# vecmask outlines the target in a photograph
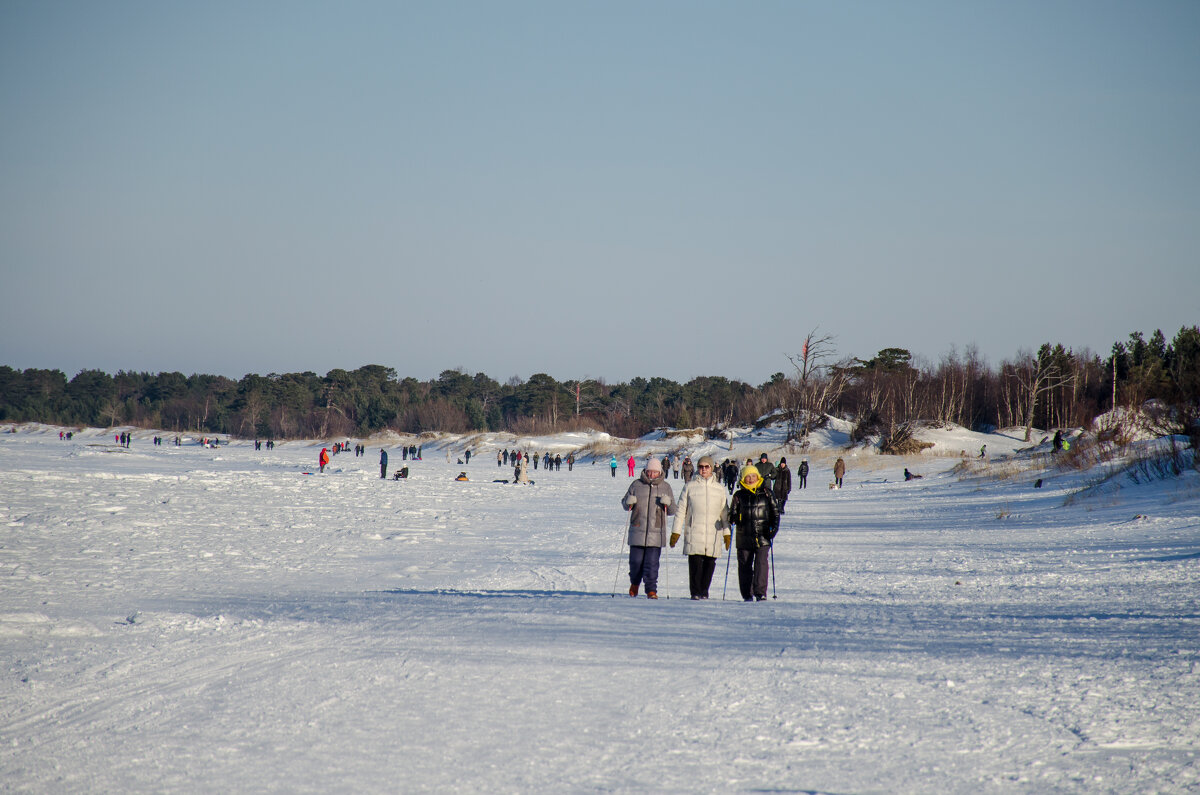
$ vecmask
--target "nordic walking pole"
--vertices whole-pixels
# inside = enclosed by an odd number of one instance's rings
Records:
[[[727,588],[733,544],[732,543],[733,539],[731,535],[729,548],[727,546],[727,566],[722,595],[722,601],[724,601]]]
[[[770,554],[770,560],[772,580],[772,598],[777,600],[776,583],[775,577],[776,573],[773,551],[773,542],[772,544]]]
[[[670,556],[660,552],[660,570],[663,575],[664,590],[665,598],[669,600],[669,571],[666,560]],[[666,540],[669,532],[667,518],[664,510],[663,519],[663,540]],[[664,547],[660,548],[664,551],[670,547]]]
[[[669,600],[670,597],[669,592],[669,568],[664,560],[662,568],[664,579],[664,586],[665,598]],[[669,555],[665,555],[664,558],[669,558]]]
[[[622,559],[619,556],[616,574],[615,573],[613,588],[611,596],[615,598],[616,591],[620,576]],[[623,529],[622,531],[619,552],[623,551],[625,544],[625,534]]]

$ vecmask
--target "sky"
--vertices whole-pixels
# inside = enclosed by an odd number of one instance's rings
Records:
[[[723,376],[757,384],[786,371],[809,331],[831,337],[837,355],[865,358],[898,346],[929,362],[972,347],[992,365],[1048,342],[1102,355],[1133,331],[1173,333],[1200,320],[1200,4],[1193,2],[956,2],[362,2],[63,2],[0,3],[0,366],[25,367],[246,375],[383,365],[423,380],[453,367],[503,380],[545,372],[558,379]]]

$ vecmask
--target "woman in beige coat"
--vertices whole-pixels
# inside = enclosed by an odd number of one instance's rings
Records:
[[[684,543],[683,553],[688,556],[690,593],[693,600],[707,599],[722,538],[725,551],[730,547],[730,530],[726,489],[715,479],[715,465],[711,457],[703,455],[698,462],[697,475],[686,484],[678,503],[670,544],[673,548],[682,536]]]

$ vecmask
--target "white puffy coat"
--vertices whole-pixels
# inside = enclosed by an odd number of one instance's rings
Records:
[[[714,477],[703,478],[698,475],[687,483],[678,502],[672,532],[681,535],[683,540],[683,554],[718,557],[724,549],[720,539],[730,537],[727,491]]]

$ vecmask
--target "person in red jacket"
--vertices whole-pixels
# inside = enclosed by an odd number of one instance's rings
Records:
[[[322,448],[322,449],[319,455],[319,462],[320,472],[323,473],[325,466],[329,463],[330,457],[327,448]]]
[[[627,461],[628,473],[629,477],[634,477],[635,473],[636,462],[634,457],[631,453]]]

